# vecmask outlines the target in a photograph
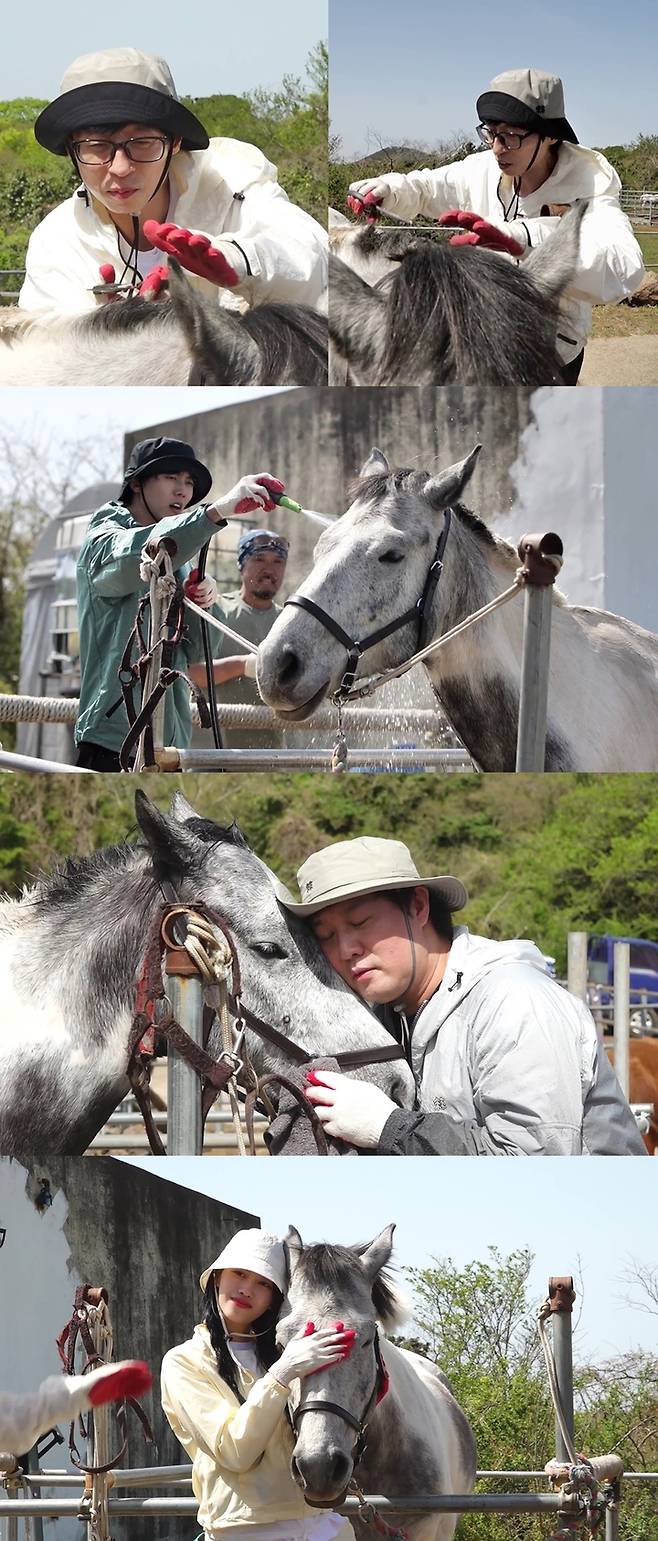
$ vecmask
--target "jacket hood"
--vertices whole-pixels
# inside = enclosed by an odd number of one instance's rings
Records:
[[[589,199],[599,196],[617,197],[621,188],[621,181],[616,171],[601,152],[582,146],[563,142],[560,147],[557,163],[549,178],[534,193],[522,195],[522,203],[527,213],[536,204],[538,208],[546,203],[561,204],[571,203],[578,199]],[[501,193],[513,193],[513,181],[509,176],[502,176],[500,183]]]

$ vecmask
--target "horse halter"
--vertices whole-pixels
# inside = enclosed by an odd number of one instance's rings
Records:
[[[286,600],[284,606],[291,605],[305,610],[316,618],[347,650],[346,666],[340,684],[331,699],[339,706],[349,699],[359,662],[362,655],[388,636],[412,622],[417,624],[417,638],[415,651],[420,651],[426,642],[427,615],[443,570],[443,558],[451,526],[452,509],[448,507],[444,512],[444,525],[436,544],[434,555],[427,574],[422,592],[414,606],[392,621],[370,633],[360,641],[351,637],[329,613],[312,600],[301,594],[295,594]]]
[[[352,1452],[353,1464],[355,1468],[363,1458],[366,1451],[368,1422],[373,1409],[385,1396],[389,1385],[389,1377],[382,1357],[378,1330],[376,1327],[373,1347],[376,1367],[376,1375],[374,1387],[360,1419],[339,1404],[318,1399],[312,1399],[300,1404],[290,1416],[293,1431],[297,1436],[299,1421],[306,1412],[330,1412],[340,1417],[355,1431],[357,1436]],[[331,1504],[344,1501],[333,1498]],[[313,1507],[327,1507],[327,1505],[312,1504]]]

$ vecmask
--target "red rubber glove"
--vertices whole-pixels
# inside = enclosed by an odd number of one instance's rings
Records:
[[[337,1322],[334,1327],[334,1330],[341,1333],[343,1341],[341,1352],[341,1358],[346,1359],[350,1356],[354,1343],[356,1332],[351,1329],[345,1329],[343,1322]],[[301,1336],[306,1337],[314,1334],[316,1330],[314,1322],[308,1321]],[[308,1379],[312,1374],[320,1373],[325,1367],[321,1366],[316,1370],[309,1371]]]
[[[348,195],[346,202],[351,211],[359,217],[365,215],[368,223],[375,223],[380,216],[381,212],[380,204],[384,202],[382,198],[375,198],[372,193],[368,193],[362,199],[354,195]]]
[[[109,263],[105,263],[99,266],[99,274],[103,283],[112,284],[116,282],[116,275],[114,266]]]
[[[152,1383],[152,1375],[147,1364],[141,1361],[129,1360],[115,1366],[111,1365],[104,1367],[84,1378],[88,1383],[88,1401],[91,1406],[98,1406],[128,1397],[139,1397],[149,1390]]]
[[[229,240],[221,242],[222,249],[213,245],[207,236],[184,229],[173,223],[159,223],[153,220],[146,220],[143,227],[145,236],[157,247],[177,259],[185,269],[222,287],[235,287],[246,275],[246,265],[241,253]]]
[[[524,248],[517,240],[471,211],[452,210],[441,215],[438,222],[440,226],[459,224],[468,233],[453,235],[448,243],[452,246],[473,245],[519,257],[523,254]]]
[[[163,289],[168,285],[169,274],[166,265],[160,265],[152,269],[141,282],[138,292],[141,297],[148,300],[158,299]]]

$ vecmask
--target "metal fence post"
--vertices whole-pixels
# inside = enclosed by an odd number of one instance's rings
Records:
[[[563,546],[559,537],[551,532],[544,535],[524,536],[518,547],[525,583],[523,635],[516,762],[516,772],[544,772],[545,764],[552,609],[552,588],[562,563]]]
[[[194,1067],[178,1054],[173,1045],[169,1042],[167,1062],[167,1155],[202,1155],[203,1135],[201,1082]],[[167,987],[173,1014],[194,1042],[203,1047],[203,984],[194,962],[183,947],[172,945],[165,939],[166,950],[165,971],[167,978]],[[172,927],[175,935],[176,922],[180,925],[181,917],[174,917]]]
[[[628,1101],[629,1095],[630,1071],[630,946],[628,942],[614,942],[614,1068],[621,1088]]]
[[[567,976],[567,984],[570,992],[586,1002],[587,996],[587,950],[588,932],[568,932]]]
[[[573,1444],[574,1430],[573,1365],[572,1352],[572,1312],[575,1295],[572,1276],[550,1278],[548,1294],[551,1306],[553,1346],[556,1374],[560,1400],[569,1436]],[[561,1462],[570,1462],[570,1455],[556,1419],[555,1430],[557,1459]]]

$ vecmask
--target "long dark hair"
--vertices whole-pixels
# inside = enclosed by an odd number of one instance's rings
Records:
[[[216,1303],[215,1276],[211,1275],[204,1293],[204,1323],[208,1331],[215,1355],[219,1376],[230,1388],[241,1404],[245,1399],[240,1389],[235,1361],[231,1355],[225,1329]],[[269,1369],[279,1357],[281,1351],[275,1340],[276,1325],[283,1299],[281,1292],[273,1285],[272,1303],[264,1313],[251,1324],[251,1329],[256,1335],[255,1344],[260,1364],[264,1370]]]

